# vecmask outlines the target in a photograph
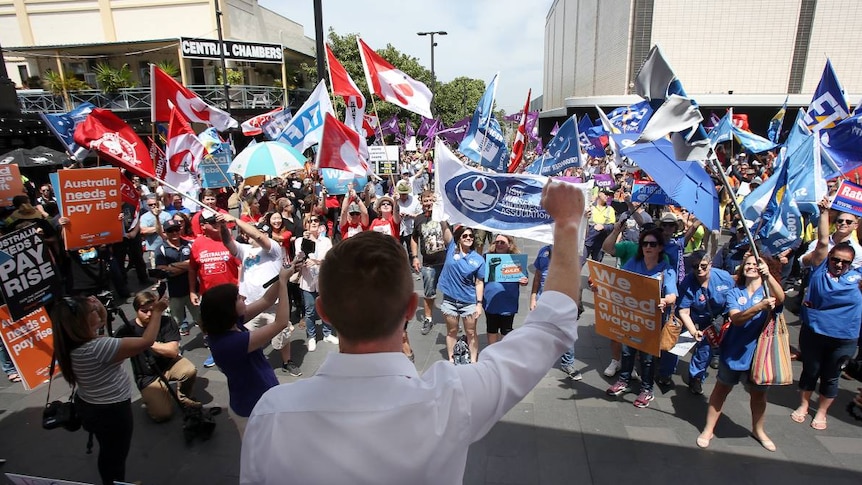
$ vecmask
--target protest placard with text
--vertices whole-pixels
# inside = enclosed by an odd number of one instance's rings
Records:
[[[379,146],[373,145],[368,147],[369,161],[374,167],[374,171],[377,175],[382,177],[392,175],[398,175],[399,147],[395,145]]]
[[[49,253],[47,246],[43,242],[39,226],[31,224],[0,237],[0,290],[13,319],[23,318],[58,295],[60,291],[60,279]]]
[[[632,190],[632,202],[638,204],[643,204],[645,203],[661,205],[679,205],[670,197],[654,182],[649,182],[635,181]]]
[[[848,181],[844,180],[839,187],[831,206],[832,209],[853,214],[862,218],[862,186]]]
[[[54,348],[53,340],[52,323],[44,307],[40,307],[34,312],[21,319],[13,320],[7,306],[1,306],[0,311],[0,328],[2,328],[2,339],[26,389],[33,389],[48,379],[48,372]]]
[[[7,207],[12,206],[12,200],[14,196],[25,194],[18,165],[14,164],[0,165],[0,206]]]
[[[590,280],[594,287],[596,333],[655,356],[660,355],[660,341],[662,314],[658,306],[660,298],[660,280],[630,272],[590,260],[588,264]]]
[[[523,277],[528,277],[527,271],[528,261],[526,254],[503,254],[489,253],[485,254],[487,267],[485,282],[517,282]]]
[[[93,168],[89,169],[62,170],[57,172],[57,184],[54,188],[58,198],[61,202],[61,215],[70,219],[70,223],[64,227],[65,246],[67,250],[123,241],[123,226],[119,216],[121,212],[121,193],[120,170],[116,168]]]
[[[233,186],[233,176],[227,172],[232,160],[229,143],[223,143],[221,149],[215,151],[203,159],[199,166],[199,170],[202,176],[201,185],[204,188],[214,188],[229,187]]]

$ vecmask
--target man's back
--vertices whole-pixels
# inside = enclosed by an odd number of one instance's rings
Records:
[[[544,294],[538,308],[529,316],[525,325],[484,351],[479,363],[460,367],[440,360],[420,376],[411,362],[402,353],[330,354],[314,378],[272,388],[259,401],[249,421],[243,441],[241,483],[374,483],[461,483],[469,445],[478,440],[545,375],[559,354],[570,348],[576,334],[576,303],[562,294],[552,292]],[[528,366],[523,365],[525,355],[533,359]]]

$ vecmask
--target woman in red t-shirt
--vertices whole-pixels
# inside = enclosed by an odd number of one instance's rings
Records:
[[[286,264],[290,263],[289,249],[291,242],[292,233],[285,227],[282,215],[278,212],[269,212],[264,217],[265,224],[270,228],[270,237],[284,248],[284,259]]]
[[[399,241],[400,226],[401,218],[398,210],[398,206],[395,202],[393,198],[387,195],[378,198],[375,209],[379,216],[371,222],[369,230],[375,231],[390,235]]]
[[[241,214],[240,220],[253,224],[257,224],[262,218],[260,203],[255,195],[250,195],[244,202],[243,207],[244,205],[242,216]]]

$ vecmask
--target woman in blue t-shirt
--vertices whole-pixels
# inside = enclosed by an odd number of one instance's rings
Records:
[[[698,447],[707,448],[714,435],[714,428],[722,412],[722,408],[727,396],[744,375],[750,395],[750,406],[752,414],[752,436],[768,451],[776,451],[776,446],[764,431],[767,386],[762,386],[751,383],[749,373],[756,348],[758,338],[771,313],[780,313],[785,294],[780,283],[763,260],[757,261],[754,256],[748,255],[738,269],[736,275],[737,285],[728,291],[726,298],[726,309],[732,324],[721,341],[719,365],[716,385],[709,399],[709,405],[705,427],[696,440]],[[763,283],[767,279],[771,296],[767,297]]]
[[[517,282],[501,282],[491,281],[489,276],[489,281],[485,283],[483,303],[486,316],[486,328],[489,346],[494,343],[513,330],[514,317],[519,307],[519,296],[520,286],[525,286],[529,281],[527,277],[523,277]],[[519,253],[514,237],[502,234],[498,234],[495,238],[492,249],[486,254],[515,254]],[[489,256],[489,260],[493,262],[493,256]]]
[[[677,292],[677,275],[675,270],[662,254],[665,248],[665,235],[660,227],[641,231],[636,255],[625,264],[622,269],[642,275],[656,278],[661,280],[661,296],[658,306],[664,313],[663,320],[668,316],[666,311],[676,302]],[[618,396],[629,391],[629,384],[637,355],[640,354],[641,368],[641,390],[633,405],[645,409],[654,398],[653,390],[655,371],[654,356],[627,345],[623,345],[620,373],[618,381],[605,392],[609,395]]]
[[[261,299],[247,304],[244,297],[239,294],[239,288],[233,284],[218,285],[208,290],[201,299],[201,327],[207,335],[211,352],[216,364],[227,378],[231,412],[242,436],[247,418],[264,392],[277,385],[278,381],[273,370],[262,351],[274,337],[286,329],[289,323],[289,299],[287,295],[287,284],[295,269],[295,265],[281,270],[278,282],[269,287]],[[249,332],[243,325],[274,304],[277,298],[278,303],[274,322]]]
[[[470,352],[471,363],[476,363],[478,352],[478,342],[476,330],[476,322],[482,311],[484,289],[485,267],[484,258],[475,251],[475,237],[472,229],[461,225],[451,234],[448,230],[444,232],[444,240],[447,245],[447,253],[439,281],[439,287],[444,297],[440,308],[445,318],[447,329],[446,343],[449,360],[454,363],[453,351],[458,338],[459,318],[463,322]]]
[[[817,430],[825,430],[827,426],[827,412],[838,393],[838,382],[840,374],[839,361],[844,356],[852,358],[856,351],[862,318],[862,302],[859,291],[862,274],[858,268],[850,268],[855,256],[855,249],[847,242],[840,243],[828,250],[830,243],[829,223],[826,211],[828,205],[821,204],[821,215],[817,243],[812,253],[808,255],[807,264],[813,267],[800,318],[802,325],[799,340],[803,368],[799,380],[800,406],[790,414],[794,422],[802,423],[806,420],[809,409],[809,401],[818,381],[820,380],[818,408],[810,426]],[[851,224],[855,222],[855,218],[839,212],[837,224]]]

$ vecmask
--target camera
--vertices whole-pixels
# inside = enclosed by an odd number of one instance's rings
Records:
[[[61,427],[71,432],[76,431],[81,428],[81,422],[80,418],[75,411],[73,401],[68,401],[64,402],[55,400],[47,404],[43,412],[42,425],[44,429],[49,430],[56,429]]]

